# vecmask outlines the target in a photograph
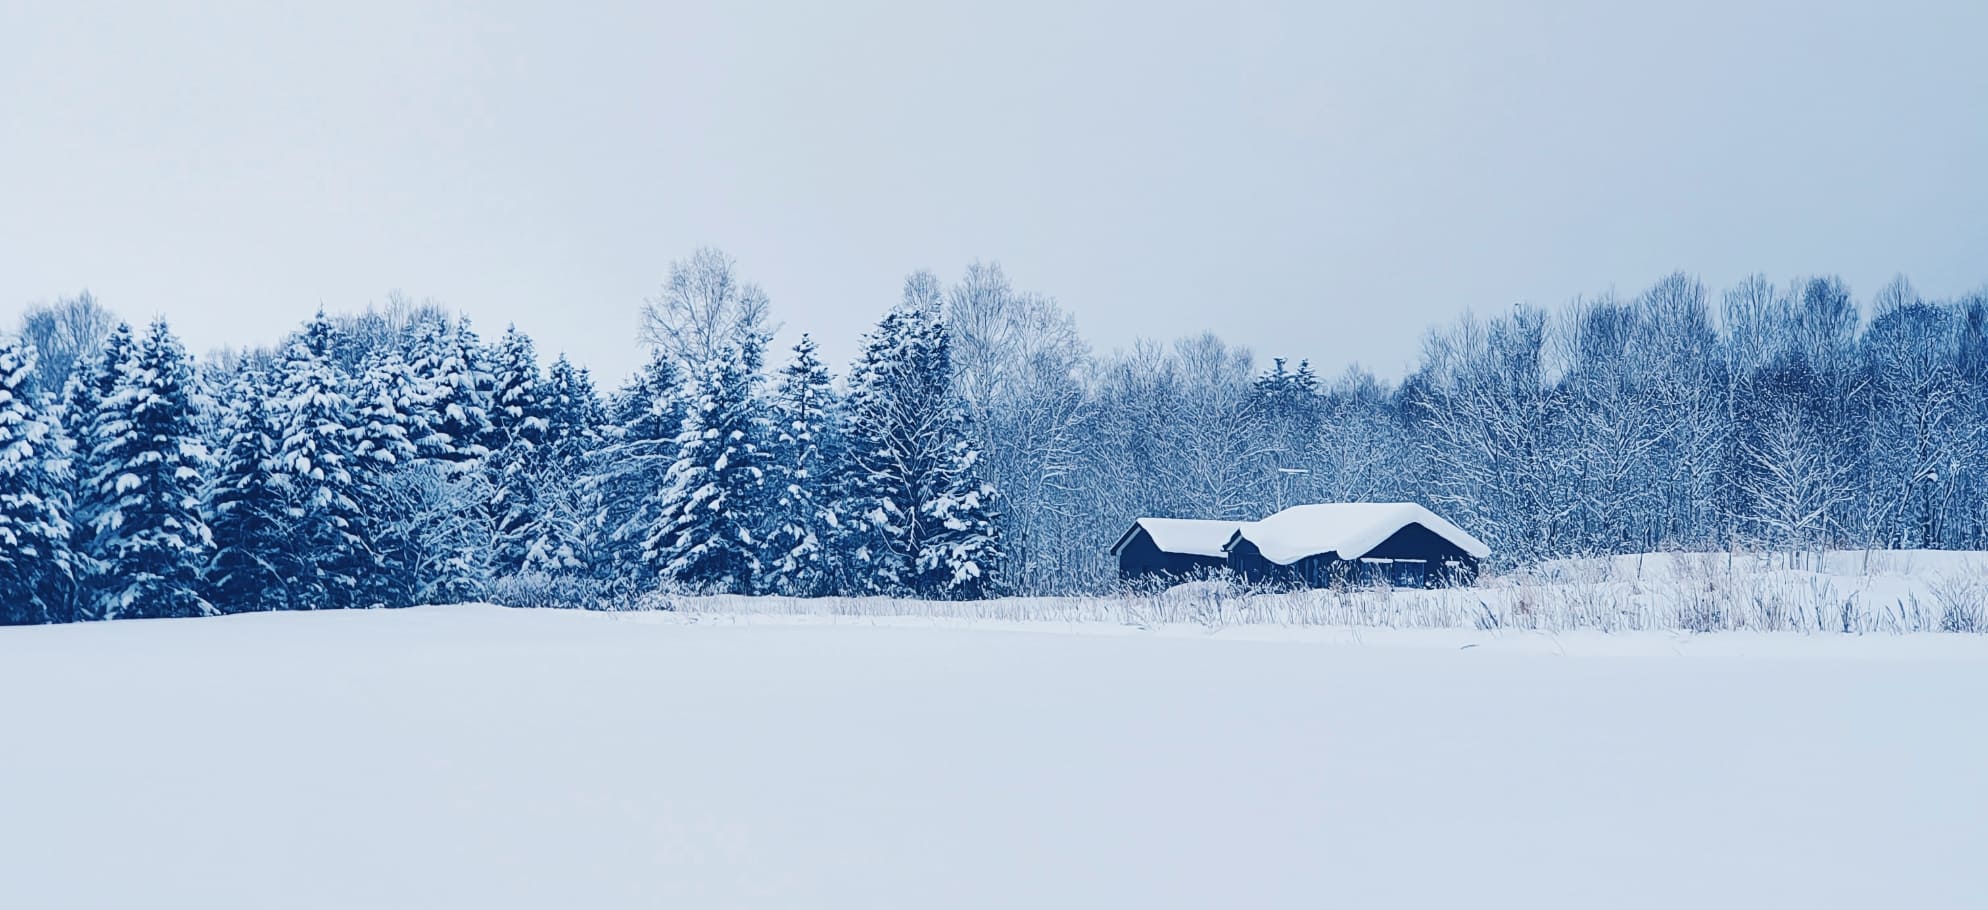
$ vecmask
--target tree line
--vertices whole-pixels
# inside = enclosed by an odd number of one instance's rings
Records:
[[[1840,280],[1823,276],[1778,286],[1758,276],[1718,295],[1679,273],[1630,298],[1612,294],[1457,321],[1429,332],[1419,366],[1396,384],[1354,367],[1325,380],[1304,360],[1263,364],[1211,334],[1096,355],[1054,299],[1014,289],[998,265],[974,264],[953,284],[915,273],[838,381],[807,336],[769,366],[771,303],[722,252],[705,249],[678,263],[644,313],[648,364],[609,394],[563,355],[542,368],[531,339],[513,328],[486,344],[463,316],[402,300],[359,314],[319,314],[278,345],[191,359],[163,320],[134,331],[88,295],[30,309],[16,335],[0,339],[0,599],[8,622],[400,605],[557,592],[558,603],[608,602],[659,589],[806,596],[850,594],[952,598],[1103,591],[1115,582],[1106,547],[1137,516],[1251,519],[1300,501],[1409,500],[1425,502],[1485,539],[1506,566],[1561,556],[1673,549],[1988,546],[1988,297],[1924,301],[1900,278],[1860,306]]]
[[[764,374],[765,325],[744,303],[756,290],[730,282],[731,260],[706,252],[677,266],[655,315],[681,329],[662,301],[708,307],[724,328],[693,340],[657,338],[654,357],[623,387],[603,397],[588,372],[561,356],[542,369],[531,339],[514,328],[486,344],[463,317],[406,303],[356,316],[317,315],[274,349],[224,353],[196,366],[163,319],[137,331],[84,297],[29,316],[47,322],[95,322],[104,329],[78,356],[38,361],[34,328],[0,340],[0,594],[10,623],[405,605],[482,599],[522,579],[550,580],[582,598],[630,597],[665,585],[700,591],[815,596],[834,592],[969,599],[993,592],[1000,562],[994,489],[982,478],[955,385],[936,279],[915,275],[901,300],[868,335],[846,382],[838,389],[805,335],[773,377]]]

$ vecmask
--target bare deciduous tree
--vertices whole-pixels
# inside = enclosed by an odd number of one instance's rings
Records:
[[[52,397],[60,395],[64,385],[79,363],[96,352],[117,322],[116,315],[100,304],[87,289],[77,296],[31,307],[23,314],[20,335],[37,350],[37,364],[31,378],[35,393]]]
[[[737,343],[746,334],[770,335],[768,297],[757,285],[739,280],[734,259],[717,248],[703,247],[694,252],[689,259],[671,262],[669,278],[657,296],[646,301],[642,310],[641,339],[678,363],[693,365],[710,361],[722,350]]]
[[[974,263],[946,297],[946,321],[951,331],[953,379],[968,409],[984,475],[1002,491],[1004,508],[1001,518],[1003,546],[1018,569],[1007,580],[1017,590],[1032,593],[1067,590],[1070,576],[1067,568],[1091,542],[1068,533],[1074,524],[1075,500],[1068,490],[1078,466],[1078,435],[1087,417],[1086,398],[1077,374],[1090,355],[1071,318],[1051,297],[1014,291],[998,264]]]

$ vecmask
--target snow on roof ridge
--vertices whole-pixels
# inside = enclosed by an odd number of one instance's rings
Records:
[[[1232,520],[1141,517],[1135,520],[1133,528],[1144,529],[1157,548],[1164,552],[1221,558],[1226,555],[1225,547],[1236,531],[1250,522]],[[1132,531],[1128,531],[1112,549],[1114,555],[1123,546]]]
[[[1290,507],[1258,521],[1241,524],[1231,538],[1247,539],[1270,561],[1285,566],[1307,557],[1333,551],[1345,559],[1357,559],[1409,524],[1419,524],[1458,547],[1473,558],[1485,559],[1491,551],[1483,542],[1416,502],[1388,503],[1316,503]]]

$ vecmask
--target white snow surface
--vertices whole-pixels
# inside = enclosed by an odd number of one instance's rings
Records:
[[[3,907],[1679,907],[1977,907],[1988,888],[1988,787],[1980,709],[1988,687],[1988,636],[1481,632],[1464,629],[1129,628],[1122,625],[586,613],[468,606],[1,629],[0,902]]]
[[[1425,507],[1415,503],[1322,503],[1293,506],[1254,522],[1242,524],[1237,532],[1256,546],[1267,560],[1285,566],[1314,555],[1335,551],[1343,559],[1357,559],[1405,527],[1416,523],[1449,541],[1474,558],[1485,559],[1491,552],[1486,544]]]
[[[1218,557],[1226,556],[1225,546],[1242,523],[1236,521],[1168,518],[1140,518],[1134,524],[1144,529],[1162,552]]]

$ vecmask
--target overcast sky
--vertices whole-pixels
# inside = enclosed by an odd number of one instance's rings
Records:
[[[1058,297],[1100,350],[1212,328],[1259,353],[1309,357],[1331,373],[1356,360],[1394,377],[1414,359],[1425,328],[1460,314],[1607,290],[1631,292],[1680,267],[1718,287],[1757,270],[1779,281],[1820,270],[1841,273],[1862,297],[1899,271],[1930,295],[1954,295],[1988,283],[1988,2],[1369,3],[921,3],[94,3],[0,1],[0,317],[85,287],[130,319],[166,314],[196,350],[272,340],[318,307],[356,310],[396,289],[467,311],[488,335],[510,322],[614,378],[639,362],[634,315],[676,259],[707,243],[732,252],[790,330],[812,329],[839,365],[918,267],[952,280],[974,258],[1000,261],[1018,286]]]

